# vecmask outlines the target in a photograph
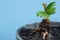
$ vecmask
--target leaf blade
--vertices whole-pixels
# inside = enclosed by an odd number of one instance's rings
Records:
[[[47,6],[46,11],[49,15],[55,14],[56,7],[55,9],[54,5],[55,7],[55,2],[52,2]]]

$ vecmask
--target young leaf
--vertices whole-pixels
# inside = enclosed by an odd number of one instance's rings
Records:
[[[38,11],[36,14],[37,16],[45,18],[49,18],[49,15],[46,13],[42,11]]]
[[[49,9],[55,6],[56,5],[55,2],[51,2],[47,7],[47,9]]]
[[[42,17],[42,14],[43,16],[45,12],[41,11],[39,11],[35,14],[38,16]]]
[[[55,7],[55,2],[52,2],[47,6],[46,11],[49,15],[55,14],[56,7],[55,9],[54,5]]]

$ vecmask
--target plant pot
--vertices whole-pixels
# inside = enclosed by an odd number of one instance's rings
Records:
[[[17,40],[43,40],[42,37],[39,33],[40,32],[36,32],[32,35],[30,34],[34,32],[34,29],[39,27],[39,23],[38,22],[36,23],[28,24],[18,29],[16,35]],[[51,25],[49,30],[49,34],[47,38],[44,40],[60,40],[60,22],[51,22]]]

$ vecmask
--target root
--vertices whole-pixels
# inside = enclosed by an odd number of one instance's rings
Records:
[[[46,39],[46,37],[48,34],[47,30],[46,32],[43,33],[43,39]]]

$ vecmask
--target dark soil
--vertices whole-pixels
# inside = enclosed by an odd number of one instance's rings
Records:
[[[17,32],[18,37],[19,36],[24,40],[43,40],[42,37],[42,35],[37,31],[36,33],[34,29],[39,27],[39,24],[41,23],[32,23],[34,24],[29,24],[23,27],[18,29]],[[51,22],[51,24],[49,28],[49,34],[45,40],[60,40],[60,23],[56,22]],[[17,40],[20,40],[22,39],[19,39],[17,36]],[[33,33],[33,34],[32,35],[32,33]]]

